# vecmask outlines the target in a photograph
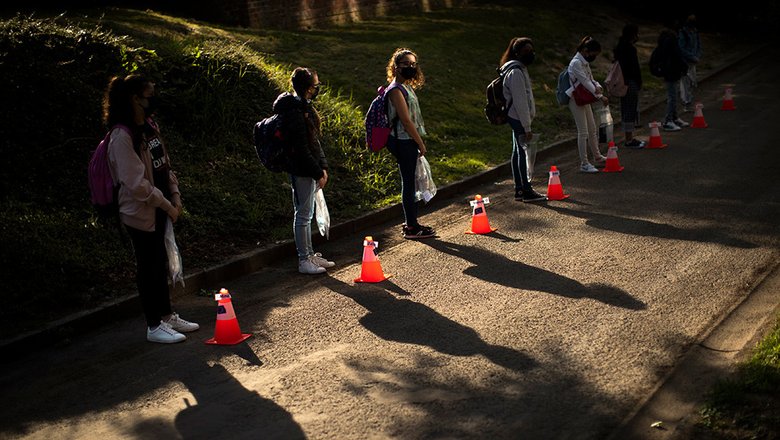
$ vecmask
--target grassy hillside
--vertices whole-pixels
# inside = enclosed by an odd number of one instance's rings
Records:
[[[85,163],[105,131],[100,122],[100,99],[109,77],[138,71],[152,76],[163,99],[158,119],[181,183],[186,213],[176,227],[186,269],[196,269],[254,247],[290,237],[292,211],[287,175],[270,173],[258,164],[251,142],[252,123],[269,114],[273,98],[288,87],[289,72],[298,64],[316,68],[326,86],[316,104],[323,117],[326,152],[333,169],[326,194],[334,223],[400,200],[396,167],[389,153],[370,154],[363,145],[362,114],[384,80],[384,66],[395,47],[407,46],[417,51],[428,82],[419,93],[428,131],[429,157],[437,183],[444,184],[506,161],[510,154],[508,128],[489,126],[482,114],[485,86],[494,76],[500,54],[511,37],[524,34],[535,38],[538,61],[530,69],[538,109],[534,129],[545,143],[572,136],[574,129],[568,109],[558,107],[554,99],[555,80],[583,34],[592,34],[602,41],[607,56],[627,18],[601,6],[574,14],[568,9],[525,2],[512,6],[482,5],[415,16],[393,17],[337,28],[296,32],[221,27],[147,11],[117,10],[82,11],[55,18],[12,17],[0,22],[0,92],[6,105],[0,107],[0,148],[7,164],[0,175],[0,275],[9,288],[11,304],[0,313],[0,337],[35,327],[44,322],[132,290],[133,259],[115,231],[96,224],[88,199]],[[646,60],[661,26],[641,22],[640,58]],[[709,57],[699,69],[705,71],[718,61],[720,48],[713,37],[705,42]],[[647,75],[644,101],[658,98],[662,85]],[[604,77],[610,62],[603,56],[594,64],[598,79]]]

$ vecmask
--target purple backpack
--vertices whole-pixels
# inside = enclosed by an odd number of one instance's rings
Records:
[[[377,95],[371,103],[365,117],[366,139],[366,144],[371,151],[377,152],[386,146],[391,130],[391,124],[388,117],[388,104],[386,98],[388,92],[394,88],[398,88],[406,99],[409,93],[397,83],[393,83],[387,87],[382,86],[377,89]],[[396,117],[392,122],[393,128],[397,130],[398,118]]]
[[[126,126],[121,124],[117,124],[108,132],[92,154],[88,168],[88,184],[90,191],[92,204],[101,218],[107,218],[115,216],[118,212],[118,186],[111,177],[108,152],[111,131],[115,128],[119,128],[124,130],[132,136],[131,130]]]

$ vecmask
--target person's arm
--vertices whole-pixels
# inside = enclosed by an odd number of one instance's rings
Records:
[[[526,139],[530,141],[531,133],[531,110],[529,104],[529,97],[527,91],[527,87],[525,75],[520,69],[514,69],[507,73],[507,78],[512,99],[512,106],[518,116],[522,126],[526,134]]]
[[[413,122],[402,91],[399,88],[395,87],[387,94],[395,110],[400,123],[402,124],[405,130],[417,144],[420,152],[420,156],[423,156],[426,152],[426,147]]]
[[[595,81],[588,74],[586,68],[577,58],[569,65],[569,74],[572,79],[573,88],[580,84],[581,84],[590,92],[596,96],[600,96],[597,93]]]

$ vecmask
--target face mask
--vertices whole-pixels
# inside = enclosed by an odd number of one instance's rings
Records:
[[[413,79],[417,74],[417,69],[416,67],[406,66],[408,67],[403,67],[401,70],[401,75],[406,79]]]
[[[155,112],[159,105],[159,100],[156,96],[152,96],[147,98],[147,106],[143,107],[145,116],[149,117]]]
[[[318,96],[320,91],[320,87],[319,86],[315,86],[317,87],[314,87],[314,91],[310,99],[310,101],[314,101],[317,97]]]
[[[526,53],[528,54],[521,55],[520,60],[523,64],[523,65],[528,66],[532,64],[534,62],[535,58],[535,54],[533,53]]]
[[[591,56],[587,56],[583,58],[589,63],[593,62],[596,58],[598,56],[594,55],[589,55]]]

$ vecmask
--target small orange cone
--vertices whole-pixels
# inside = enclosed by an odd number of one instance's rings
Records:
[[[363,252],[361,272],[360,277],[355,279],[354,282],[362,282],[373,283],[380,282],[388,278],[391,275],[385,276],[382,270],[380,262],[376,254],[376,250],[378,247],[378,242],[374,241],[371,236],[366,236],[363,243],[364,248]]]
[[[242,334],[232,305],[231,296],[227,289],[223,288],[219,293],[215,294],[215,299],[218,303],[215,331],[214,337],[205,341],[206,344],[219,345],[235,345],[249,338],[252,334]]]
[[[653,121],[653,122],[649,124],[651,131],[648,145],[644,148],[666,148],[668,144],[663,144],[661,138],[659,128],[659,124],[657,121]]]
[[[694,117],[690,128],[705,128],[708,126],[704,118],[702,109],[704,105],[700,103],[696,103]]]
[[[732,94],[732,88],[728,88],[725,90],[725,94],[721,110],[736,110]]]
[[[480,195],[476,195],[474,200],[469,202],[473,208],[471,230],[465,232],[468,234],[485,234],[493,232],[497,230],[497,228],[492,228],[489,223],[485,209],[485,205],[490,203],[489,198],[484,198]]]
[[[550,169],[549,174],[548,186],[547,193],[547,200],[562,200],[566,198],[570,197],[570,195],[564,193],[560,179],[560,173],[556,166],[552,165]]]
[[[617,148],[612,140],[608,144],[608,151],[605,168],[601,171],[606,172],[620,172],[624,170],[624,167],[620,165],[619,160],[617,153],[618,148]]]

